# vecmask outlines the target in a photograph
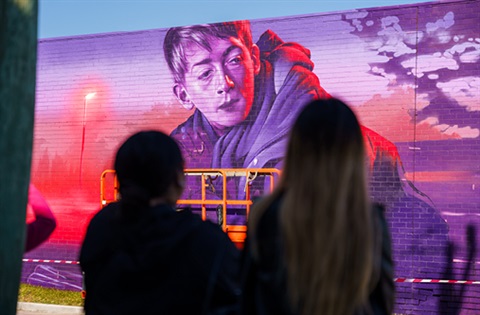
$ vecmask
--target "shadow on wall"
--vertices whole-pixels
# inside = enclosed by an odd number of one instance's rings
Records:
[[[442,284],[440,290],[442,298],[438,306],[438,314],[451,314],[453,315],[460,314],[464,299],[466,285],[460,285],[459,290],[450,284]],[[467,243],[467,260],[463,275],[461,279],[468,280],[472,276],[471,272],[475,263],[476,251],[477,246],[476,241],[476,227],[470,224],[467,227],[466,237]],[[450,241],[446,249],[446,253],[447,263],[445,271],[443,275],[443,279],[450,279],[454,280],[455,276],[453,270],[453,257],[455,250],[455,245]]]

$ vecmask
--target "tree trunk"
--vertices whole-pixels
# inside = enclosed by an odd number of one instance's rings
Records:
[[[0,309],[2,315],[16,314],[18,292],[24,248],[26,207],[30,176],[35,98],[37,35],[37,20],[38,4],[37,0],[0,0]]]

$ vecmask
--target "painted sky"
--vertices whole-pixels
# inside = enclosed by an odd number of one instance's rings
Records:
[[[48,38],[109,32],[143,30],[158,28],[166,28],[174,26],[228,21],[243,19],[256,19],[346,10],[427,2],[432,1],[412,0],[269,0],[201,0],[129,0],[123,1],[101,0],[39,0],[39,38]]]

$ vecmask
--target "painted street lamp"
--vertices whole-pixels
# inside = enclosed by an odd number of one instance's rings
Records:
[[[86,94],[84,98],[84,109],[83,118],[82,139],[81,147],[80,166],[80,171],[79,169],[80,175],[80,183],[82,183],[83,165],[83,161],[84,149],[85,141],[86,121],[86,114],[88,105],[88,101],[93,98],[96,94],[95,92],[91,92],[91,93]]]

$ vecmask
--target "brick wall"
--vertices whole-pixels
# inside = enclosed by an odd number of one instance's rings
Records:
[[[466,0],[309,15],[250,21],[254,42],[269,28],[285,42],[296,42],[309,50],[314,66],[312,75],[319,78],[321,86],[332,95],[341,98],[354,108],[364,126],[374,132],[366,136],[372,167],[372,195],[388,205],[387,216],[392,231],[397,277],[479,280],[480,253],[475,257],[472,266],[468,271],[467,225],[475,227],[477,244],[480,224],[479,163],[480,141],[480,77],[479,70],[480,48],[479,2]],[[111,167],[117,145],[131,133],[145,129],[158,129],[169,133],[194,113],[182,107],[173,92],[173,80],[163,56],[163,40],[167,29],[134,32],[111,33],[40,40],[38,50],[38,69],[35,138],[31,180],[47,197],[58,219],[58,227],[48,243],[26,255],[31,258],[77,259],[79,247],[88,221],[100,206],[100,174]],[[399,313],[448,314],[461,307],[463,314],[476,314],[480,308],[480,286],[425,284],[397,284],[397,309]],[[78,289],[80,285],[78,267],[25,263],[23,281],[69,289]],[[240,160],[218,153],[206,130],[192,141],[193,147],[185,146],[190,167],[209,167],[215,158],[223,166],[228,159],[232,166],[242,167],[250,157],[253,164],[263,160],[253,156]],[[284,112],[271,111],[262,132],[252,129],[238,140],[249,143],[242,148],[254,148],[255,141],[275,138],[279,124],[287,122],[302,104],[292,106]],[[283,153],[283,145],[269,147],[265,166],[281,166],[281,160],[274,158]],[[243,124],[259,125],[261,117],[252,111]],[[257,83],[257,94],[268,88]],[[294,78],[290,85],[281,87],[296,90]],[[65,278],[52,280],[58,271]],[[179,130],[177,140],[188,136]],[[87,93],[96,93],[91,99],[85,100]],[[279,67],[277,63],[270,61],[275,72]],[[446,249],[450,243],[453,249],[451,256]]]

